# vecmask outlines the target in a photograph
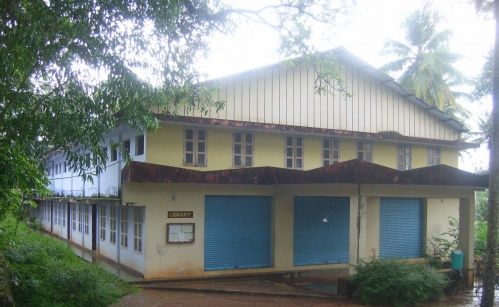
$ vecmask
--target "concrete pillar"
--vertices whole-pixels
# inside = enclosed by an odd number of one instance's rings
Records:
[[[350,255],[349,260],[349,273],[351,274],[355,273],[354,266],[358,264],[360,260],[368,258],[367,243],[367,214],[366,197],[361,194],[358,195],[351,196],[350,201],[350,247],[349,251]]]
[[[474,266],[474,228],[475,212],[474,197],[470,196],[469,198],[460,198],[459,205],[459,239],[460,237],[459,247],[464,254],[464,271],[466,279],[467,285],[469,288],[473,287],[474,276],[473,272]]]

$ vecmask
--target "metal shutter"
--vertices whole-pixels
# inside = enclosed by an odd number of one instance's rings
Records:
[[[423,256],[423,207],[421,199],[399,198],[381,198],[380,203],[380,257],[385,259],[388,258],[418,258]]]
[[[271,266],[271,197],[237,196],[207,196],[205,200],[205,227],[204,250],[204,265],[206,271],[230,269],[267,267]]]
[[[336,263],[348,263],[349,259],[349,198],[343,197],[309,197],[297,196],[294,201],[294,265],[306,265]]]

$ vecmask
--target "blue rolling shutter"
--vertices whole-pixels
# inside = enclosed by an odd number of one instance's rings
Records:
[[[307,265],[337,263],[347,263],[349,259],[349,198],[341,197],[304,197],[300,196],[295,198],[294,203],[294,265]]]
[[[380,202],[380,257],[385,259],[390,258],[418,258],[423,256],[423,207],[421,199],[399,198],[382,198]]]
[[[216,270],[267,267],[271,266],[271,197],[235,196],[206,196],[205,201],[204,265],[206,271]]]

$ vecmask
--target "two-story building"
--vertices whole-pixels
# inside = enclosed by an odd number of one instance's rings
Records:
[[[474,191],[486,186],[488,178],[458,170],[459,151],[476,146],[462,141],[461,134],[465,129],[461,123],[406,92],[391,78],[342,49],[336,49],[337,60],[347,92],[336,90],[317,93],[315,69],[305,62],[293,65],[281,63],[212,81],[218,88],[215,99],[226,101],[222,111],[177,110],[178,116],[161,115],[163,110],[157,110],[160,127],[155,131],[138,131],[124,127],[105,135],[103,145],[109,156],[106,170],[91,183],[83,181],[66,167],[63,153],[54,151],[46,163],[54,196],[42,200],[37,212],[44,229],[142,274],[146,279],[301,271],[321,269],[349,269],[361,259],[382,258],[421,259],[427,251],[427,240],[446,231],[449,216],[460,220],[461,246],[465,253],[465,265],[469,270],[473,265]],[[114,143],[122,143],[134,161],[126,166]]]

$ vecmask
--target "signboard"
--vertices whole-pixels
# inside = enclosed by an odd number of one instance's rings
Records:
[[[193,218],[193,211],[168,211],[168,218]]]

